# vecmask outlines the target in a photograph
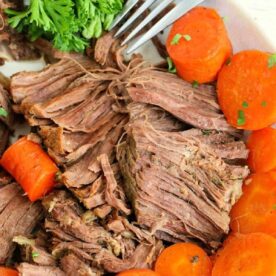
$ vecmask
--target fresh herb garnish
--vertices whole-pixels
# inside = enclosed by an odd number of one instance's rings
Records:
[[[265,101],[264,100],[261,104],[262,107],[266,107],[267,106],[267,102]]]
[[[245,100],[242,104],[242,105],[244,108],[248,108],[249,106],[249,105]]]
[[[245,123],[245,114],[243,110],[238,110],[238,114],[237,125],[240,126],[244,125]]]
[[[202,129],[201,131],[204,136],[209,136],[212,132],[212,130],[204,130]]]
[[[230,65],[231,63],[231,58],[228,58],[225,63],[226,65]]]
[[[168,72],[172,73],[176,73],[176,69],[173,63],[173,62],[170,57],[167,57],[168,68]]]
[[[32,258],[35,258],[39,256],[39,253],[37,252],[32,252]]]
[[[190,35],[186,34],[184,36],[183,34],[183,38],[187,41],[190,41],[192,39]]]
[[[182,36],[181,34],[177,33],[173,38],[171,42],[171,45],[177,45],[179,42]]]
[[[196,255],[191,258],[191,263],[193,264],[197,264],[199,261],[199,256]]]
[[[194,88],[198,88],[199,86],[199,82],[197,81],[193,81],[192,84],[193,89]]]
[[[227,16],[223,16],[222,19],[224,22],[228,21],[228,17]]]
[[[89,44],[89,40],[92,38],[97,38],[102,34],[104,30],[108,30],[115,17],[123,8],[124,0],[40,0],[30,0],[30,4],[22,11],[18,11],[7,9],[5,11],[9,18],[8,23],[19,32],[25,32],[32,41],[40,37],[43,37],[53,42],[54,47],[64,51],[73,51],[82,52]]]
[[[276,52],[275,54],[271,54],[268,59],[268,68],[274,68],[272,67],[276,66]]]
[[[276,204],[274,204],[272,208],[274,210],[276,210]]]
[[[0,116],[5,117],[9,116],[8,115],[8,112],[2,107],[0,107]]]

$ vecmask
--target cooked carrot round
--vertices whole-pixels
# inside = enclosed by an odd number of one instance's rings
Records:
[[[261,232],[266,233],[272,235],[276,238],[276,172],[269,172],[267,173],[259,173],[251,175],[246,181],[243,190],[243,195],[239,200],[234,206],[231,211],[231,222],[230,226],[233,231],[246,234],[246,233]]]
[[[233,126],[241,129],[256,130],[264,128],[276,122],[276,66],[270,64],[271,55],[267,53],[255,50],[251,50],[238,53],[232,57],[230,64],[224,66],[218,77],[217,87],[219,103],[229,123]]]
[[[57,166],[55,164],[50,158],[42,149],[39,145],[33,142],[26,139],[26,137],[22,137],[24,138],[19,139],[16,143],[9,147],[3,155],[0,161],[0,165],[10,173],[22,187],[32,202],[42,197],[52,189],[54,185],[55,181],[55,176],[58,170]]]
[[[275,260],[276,252],[276,239],[268,235],[261,233],[253,233],[246,235],[238,234],[233,237],[225,244],[223,248],[219,253],[216,259],[212,273],[212,276],[276,276],[276,264]]]
[[[185,275],[194,276],[211,276],[212,264],[210,259],[203,249],[196,245],[191,243],[180,243],[171,246],[165,249],[158,258],[155,267],[155,271],[159,273],[162,276],[181,276]]]
[[[190,82],[207,83],[215,80],[219,71],[224,63],[232,55],[232,47],[223,21],[219,14],[214,9],[203,7],[196,7],[189,12],[174,23],[167,39],[166,45],[168,53],[175,65],[178,73],[182,78]]]
[[[17,276],[19,275],[17,271],[6,267],[0,267],[0,275],[3,276]]]
[[[120,273],[116,275],[119,276],[156,276],[160,275],[155,272],[151,270],[145,269],[131,269],[133,270],[128,270]]]
[[[276,129],[270,128],[265,128],[261,130],[255,131],[250,135],[248,140],[247,145],[250,151],[249,155],[248,162],[250,169],[254,172],[267,172],[272,170],[276,170]]]

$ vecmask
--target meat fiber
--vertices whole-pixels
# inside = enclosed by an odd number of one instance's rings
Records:
[[[132,203],[139,224],[152,228],[156,221],[161,219],[165,222],[157,228],[156,236],[169,241],[186,241],[190,239],[197,239],[211,246],[220,241],[229,230],[229,212],[232,206],[241,195],[241,187],[244,179],[249,173],[248,168],[240,165],[240,160],[246,160],[248,152],[243,142],[237,141],[231,136],[223,132],[211,131],[207,132],[197,129],[173,132],[164,130],[164,126],[158,127],[158,121],[154,122],[145,118],[142,109],[140,115],[130,109],[131,120],[127,128],[127,139],[119,145],[117,157],[125,179],[125,190]]]
[[[12,110],[11,105],[10,99],[8,93],[1,83],[0,84],[0,108],[6,112],[6,115],[1,115],[0,118],[0,155],[2,155],[7,146],[9,138],[10,133],[10,129],[12,126],[14,118],[14,115]]]
[[[112,162],[115,156],[114,147],[117,143],[127,122],[127,115],[113,109],[117,101],[109,95],[108,88],[110,83],[118,78],[119,71],[114,69],[100,69],[98,65],[85,58],[64,58],[56,64],[50,65],[40,72],[25,72],[14,75],[11,82],[11,92],[13,99],[16,104],[15,109],[24,114],[30,124],[39,127],[38,131],[52,158],[65,168],[62,179],[68,188],[80,188],[85,185],[91,185],[101,174],[97,157],[106,153]]]
[[[22,196],[23,192],[20,188],[17,183],[12,183],[0,187],[0,244],[1,248],[0,253],[0,263],[4,264],[12,254],[15,246],[12,242],[13,238],[18,235],[27,235],[31,233],[33,229],[41,219],[43,217],[42,208],[39,202],[35,203],[31,203],[26,197]]]
[[[97,273],[94,275],[102,275],[104,270],[110,272],[116,273],[126,269],[150,267],[158,255],[162,248],[162,243],[154,238],[149,232],[145,231],[130,223],[116,212],[117,206],[111,214],[103,220],[95,214],[98,213],[89,211],[85,212],[73,198],[66,191],[59,191],[47,197],[43,200],[43,204],[48,213],[48,218],[45,224],[46,230],[53,234],[52,243],[52,255],[59,258],[65,254],[70,254],[61,259],[61,266],[66,273],[71,265],[73,271],[77,271],[82,268],[90,273]],[[114,221],[116,216],[121,222],[121,230],[116,232],[110,231],[106,227],[106,223],[101,223],[104,221]],[[70,265],[65,265],[72,260]],[[86,274],[90,276],[95,274]],[[102,162],[106,162],[103,158]]]
[[[66,276],[66,275],[62,270],[57,267],[53,266],[45,266],[35,265],[27,263],[21,263],[17,268],[18,271],[20,276],[62,276]]]
[[[127,90],[130,97],[134,102],[146,103],[161,107],[182,121],[195,127],[203,129],[211,129],[228,132],[233,134],[237,133],[237,130],[230,126],[222,113],[218,104],[214,87],[204,85],[199,88],[193,88],[192,85],[176,76],[176,75],[165,72],[151,69],[145,69],[143,70],[139,70],[136,74],[134,73],[129,80],[130,85]]]

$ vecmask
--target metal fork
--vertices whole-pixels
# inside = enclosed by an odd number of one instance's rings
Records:
[[[155,36],[167,27],[173,23],[179,18],[187,12],[205,0],[180,0],[179,3],[162,18],[148,31],[140,37],[138,39],[132,46],[127,49],[127,54],[131,53],[141,46],[146,42]],[[157,6],[153,8],[143,21],[134,29],[131,32],[125,39],[122,43],[123,46],[130,41],[149,23],[155,18],[167,7],[175,0],[145,0],[137,10],[128,19],[119,29],[116,33],[115,37],[122,35],[136,20],[140,15],[154,4],[157,4]],[[109,30],[111,30],[121,22],[140,0],[128,0],[125,5],[121,13],[116,17]]]

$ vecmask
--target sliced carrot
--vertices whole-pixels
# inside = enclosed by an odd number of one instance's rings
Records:
[[[210,259],[203,249],[196,245],[191,243],[180,243],[171,246],[165,249],[158,258],[155,267],[155,271],[159,273],[162,276],[181,276],[185,275],[194,276],[211,276],[212,264]]]
[[[26,137],[23,137],[14,144],[8,148],[2,157],[0,161],[0,165],[10,173],[17,181],[22,187],[32,202],[42,197],[52,189],[54,185],[55,181],[55,176],[58,171],[57,167],[47,154],[43,151],[40,145],[26,139]]]
[[[229,123],[233,126],[241,129],[256,130],[264,128],[270,125],[276,121],[276,66],[270,65],[271,54],[255,50],[250,50],[241,52],[233,56],[230,64],[224,66],[218,77],[217,87],[219,103]]]
[[[243,195],[239,200],[234,206],[231,211],[231,225],[230,223],[231,228],[234,232],[245,233],[261,232],[266,233],[272,235],[276,238],[276,172],[269,172],[267,173],[259,173],[251,175],[246,181],[247,185],[245,184],[243,188]]]
[[[261,130],[255,131],[250,135],[248,140],[247,145],[250,151],[249,155],[248,162],[250,169],[254,172],[267,172],[272,170],[276,170],[276,130],[270,127]]]
[[[174,23],[168,37],[166,44],[167,50],[176,67],[178,75],[190,82],[207,83],[215,80],[219,71],[224,63],[232,55],[232,48],[223,20],[214,9],[203,7],[196,7],[189,12]]]
[[[6,267],[0,267],[0,275],[3,276],[17,276],[19,275],[17,271]]]
[[[159,274],[151,270],[145,269],[131,269],[133,270],[129,270],[122,272],[116,275],[119,276],[159,276]]]
[[[253,233],[246,235],[238,234],[233,237],[226,243],[216,259],[212,273],[212,276],[276,276],[276,264],[275,260],[276,252],[276,239],[268,235],[261,233]]]

